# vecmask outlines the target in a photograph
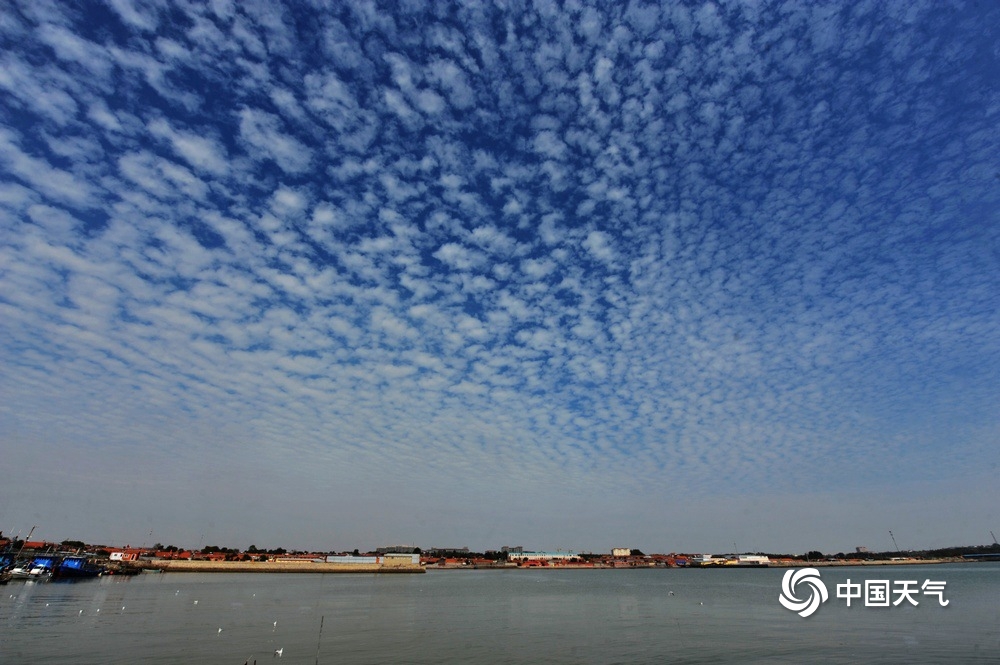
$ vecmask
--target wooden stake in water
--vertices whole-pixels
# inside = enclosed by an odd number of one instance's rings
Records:
[[[319,657],[323,626],[325,615],[321,616],[321,620],[317,645],[317,650],[316,654],[315,665],[319,665]]]

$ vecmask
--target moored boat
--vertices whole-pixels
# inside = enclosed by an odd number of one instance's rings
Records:
[[[101,576],[105,570],[103,566],[94,563],[84,556],[67,556],[60,561],[53,569],[53,577],[61,579],[91,578]]]
[[[24,562],[20,565],[17,565],[10,569],[12,575],[12,579],[18,579],[42,581],[51,577],[52,573],[52,568],[50,564],[45,561],[33,560],[29,562]]]
[[[28,572],[28,579],[37,581],[46,580],[52,577],[61,560],[59,556],[36,556],[29,565]]]

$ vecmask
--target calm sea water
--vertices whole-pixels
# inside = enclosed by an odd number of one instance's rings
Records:
[[[820,569],[831,599],[806,620],[778,605],[782,569],[700,570],[668,569],[630,570],[432,571],[424,575],[155,574],[74,582],[12,583],[0,588],[0,663],[193,663],[230,664],[279,662],[274,652],[282,648],[281,663],[481,663],[845,663],[996,662],[1000,657],[1000,563]],[[935,598],[918,596],[919,606],[872,608],[856,600],[849,609],[834,591],[845,579],[944,580],[948,607],[940,607]]]

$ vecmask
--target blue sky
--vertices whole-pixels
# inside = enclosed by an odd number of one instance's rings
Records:
[[[996,497],[1000,451],[1000,9],[990,2],[752,3],[394,3],[111,1],[70,3],[25,0],[0,11],[0,528],[57,539],[333,549],[404,543],[484,549],[508,545],[602,551],[617,545],[664,551],[891,549],[890,528],[903,548],[986,542],[1000,526]]]

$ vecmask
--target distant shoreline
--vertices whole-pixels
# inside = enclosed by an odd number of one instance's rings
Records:
[[[639,570],[672,568],[677,569],[742,569],[824,567],[851,567],[874,566],[919,565],[933,565],[951,563],[971,563],[967,560],[958,558],[942,558],[940,559],[924,559],[882,560],[864,561],[860,560],[838,561],[772,561],[767,565],[732,565],[682,566],[628,565],[614,566],[598,564],[565,564],[542,566],[522,566],[500,565],[496,566],[451,564],[445,565],[429,565],[425,568],[429,571],[444,570]]]
[[[251,573],[328,573],[333,574],[356,573],[400,574],[424,573],[425,569],[418,565],[352,564],[317,562],[311,561],[278,561],[256,562],[220,561],[170,560],[166,561],[142,561],[137,565],[146,571],[171,572]]]
[[[533,566],[421,565],[349,564],[306,561],[280,561],[256,562],[176,560],[162,561],[143,561],[138,565],[144,570],[153,572],[244,573],[290,573],[335,574],[364,573],[373,574],[418,574],[430,571],[472,570],[637,570],[666,568],[662,566],[619,566],[566,564],[550,566]],[[944,558],[940,559],[912,559],[860,561],[772,561],[766,566],[711,565],[707,566],[679,566],[675,568],[720,569],[839,567],[932,565],[951,563],[971,563],[964,559]]]

